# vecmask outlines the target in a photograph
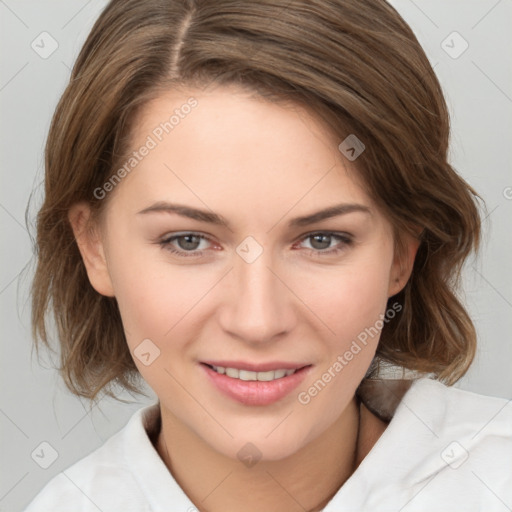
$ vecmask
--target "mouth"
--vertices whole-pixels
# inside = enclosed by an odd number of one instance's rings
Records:
[[[211,365],[206,365],[219,374],[224,375],[230,378],[237,379],[244,381],[255,381],[268,382],[283,378],[291,375],[300,369],[281,369],[265,371],[253,371],[240,369],[232,367],[227,367]]]
[[[211,384],[225,395],[245,405],[268,405],[284,398],[303,381],[312,366],[311,364],[299,364],[278,362],[258,365],[240,362],[208,361],[200,364],[209,378]]]

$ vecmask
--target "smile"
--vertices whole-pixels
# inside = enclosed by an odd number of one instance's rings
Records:
[[[278,370],[260,372],[244,370],[234,368],[218,366],[209,366],[215,371],[220,374],[226,375],[228,377],[245,381],[263,381],[267,382],[282,378],[291,375],[297,371],[296,369],[276,369]]]
[[[203,369],[210,384],[223,395],[244,405],[257,406],[269,405],[284,399],[290,395],[293,390],[297,388],[304,379],[312,370],[312,364],[307,365],[279,362],[264,364],[256,364],[237,362],[210,361],[199,364]]]

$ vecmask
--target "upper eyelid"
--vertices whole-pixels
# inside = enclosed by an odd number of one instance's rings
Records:
[[[294,243],[304,240],[312,236],[317,234],[321,234],[328,235],[341,238],[346,238],[353,239],[353,235],[347,232],[342,232],[326,230],[313,230],[301,235],[294,239]],[[213,242],[212,238],[210,236],[200,232],[190,231],[183,231],[181,232],[176,232],[165,235],[161,237],[160,242],[170,242],[180,237],[190,235],[197,236],[208,241]],[[193,252],[192,250],[187,252]]]
[[[337,235],[340,236],[344,235],[348,237],[354,236],[350,233],[345,231],[325,230],[318,229],[320,230],[313,230],[303,234],[296,238],[298,240],[317,234]],[[212,238],[211,235],[206,234],[202,232],[194,231],[179,231],[177,232],[170,232],[160,237],[163,240],[181,236],[192,235],[199,236],[210,240]]]

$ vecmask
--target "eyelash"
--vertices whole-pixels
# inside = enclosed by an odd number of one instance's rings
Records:
[[[202,257],[204,251],[185,251],[172,248],[171,244],[174,240],[191,235],[199,237],[202,240],[211,240],[207,237],[196,232],[186,232],[179,234],[175,234],[159,241],[158,243],[162,248],[179,257]],[[318,231],[306,234],[298,241],[301,242],[317,235],[324,235],[339,239],[344,246],[350,246],[353,242],[352,236],[346,233],[340,233],[328,231]],[[327,250],[309,249],[305,249],[310,255],[322,257],[328,255],[337,255],[345,249],[337,247]]]

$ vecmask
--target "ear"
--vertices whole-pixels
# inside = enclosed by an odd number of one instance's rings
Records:
[[[99,227],[95,225],[91,222],[91,210],[89,205],[85,202],[80,202],[73,205],[68,212],[68,217],[91,284],[96,291],[103,295],[112,297],[115,296],[106,261],[104,247],[99,231]]]
[[[399,247],[395,247],[395,253],[389,281],[388,297],[391,297],[401,291],[407,283],[410,277],[412,272],[416,254],[421,241],[419,235],[415,236],[408,234],[401,234]]]

